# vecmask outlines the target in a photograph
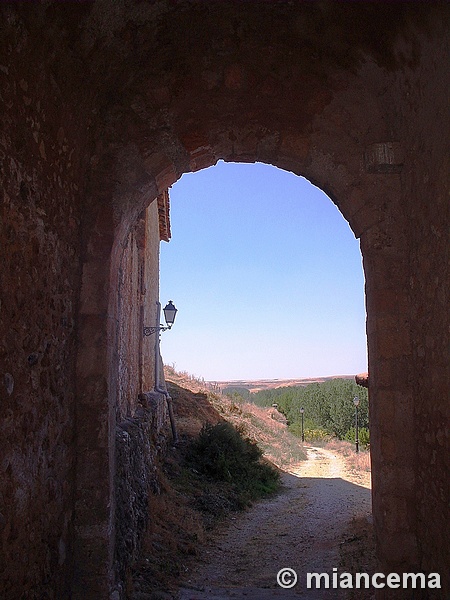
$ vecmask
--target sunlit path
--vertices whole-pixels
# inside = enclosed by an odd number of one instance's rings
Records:
[[[290,473],[283,475],[284,490],[277,497],[257,504],[247,513],[235,517],[228,528],[222,528],[201,554],[201,562],[186,579],[179,596],[180,600],[243,598],[249,599],[282,598],[286,599],[345,598],[344,589],[306,589],[306,573],[316,572],[332,574],[334,567],[339,568],[340,558],[340,545],[344,540],[349,523],[354,519],[371,519],[370,478],[368,473],[364,485],[355,485],[353,474],[347,468],[341,456],[322,448],[310,447],[308,451],[308,460]],[[286,567],[296,570],[298,582],[291,590],[281,589],[277,582],[277,572]]]

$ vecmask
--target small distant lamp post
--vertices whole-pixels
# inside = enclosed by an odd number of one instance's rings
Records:
[[[304,407],[300,408],[301,418],[301,425],[302,437],[302,441],[303,443],[305,439],[304,437]]]
[[[359,451],[359,443],[358,422],[358,408],[360,401],[358,396],[354,396],[353,402],[355,406],[355,448],[357,454]]]

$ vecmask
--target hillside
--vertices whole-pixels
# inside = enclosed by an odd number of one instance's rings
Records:
[[[248,509],[242,516],[243,520],[248,511],[257,514],[261,503],[286,502],[286,510],[290,511],[289,489],[290,473],[297,473],[300,465],[307,464],[311,447],[304,447],[296,436],[289,432],[283,416],[273,407],[263,408],[225,395],[214,393],[204,381],[165,367],[167,387],[172,397],[179,442],[176,446],[169,446],[157,465],[155,490],[149,495],[149,529],[143,541],[141,558],[129,573],[126,596],[130,600],[178,599],[179,584],[202,562],[207,546],[218,533],[226,531],[239,518],[239,510]],[[256,503],[252,512],[250,502],[243,507],[236,499],[233,483],[214,483],[201,476],[187,461],[190,445],[205,425],[226,422],[233,424],[244,437],[256,443],[263,451],[264,459],[276,467],[282,475],[283,486],[280,495]],[[349,567],[373,546],[366,519],[355,521],[348,529],[338,534],[350,542],[345,545],[346,554],[340,552],[341,560]],[[357,464],[352,450],[341,462],[358,486],[369,478],[367,453],[360,453]],[[284,532],[273,529],[266,541],[270,543],[284,539]],[[292,531],[302,516],[291,513]],[[316,503],[305,499],[294,503],[300,507]],[[325,499],[330,497],[327,480],[325,480]],[[316,463],[318,470],[315,477],[321,477],[322,464]],[[299,483],[299,493],[308,486]],[[318,518],[312,514],[311,522],[316,523]],[[336,473],[333,466],[332,474],[337,482]],[[342,451],[333,448],[332,453]],[[271,540],[270,535],[277,539]]]
[[[241,430],[242,434],[255,442],[263,449],[265,458],[280,468],[285,468],[307,458],[298,442],[298,438],[288,431],[285,417],[274,408],[263,408],[247,402],[239,402],[228,396],[214,393],[208,388],[208,383],[183,373],[178,373],[169,367],[165,367],[165,375],[169,392],[173,399],[177,425],[182,436],[193,436],[198,434],[205,423],[215,423],[223,419],[228,421]]]
[[[232,483],[214,484],[199,477],[195,470],[187,466],[186,460],[192,440],[197,437],[205,424],[213,425],[226,421],[233,424],[244,437],[256,443],[263,451],[263,458],[280,470],[287,470],[307,458],[296,437],[288,431],[283,415],[271,408],[261,408],[251,404],[237,403],[229,397],[214,393],[205,382],[185,373],[179,373],[169,367],[165,367],[165,377],[168,390],[173,400],[173,407],[179,442],[176,446],[169,446],[157,466],[155,492],[149,495],[149,518],[150,526],[142,545],[143,556],[129,575],[127,597],[133,600],[162,597],[171,598],[176,596],[164,594],[173,589],[180,577],[196,559],[199,550],[208,538],[212,530],[242,507],[236,505]]]

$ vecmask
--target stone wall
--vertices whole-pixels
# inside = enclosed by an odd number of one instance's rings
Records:
[[[361,243],[366,279],[373,462],[373,500],[379,557],[385,570],[440,570],[447,583],[441,597],[448,597],[448,427],[448,172],[449,6],[444,3],[378,3],[204,2],[158,0],[149,4],[132,0],[64,3],[50,1],[43,3],[3,2],[0,7],[0,98],[3,122],[0,134],[2,254],[0,324],[0,413],[5,441],[0,450],[1,503],[2,587],[11,598],[106,598],[117,589],[124,571],[116,562],[125,531],[115,517],[130,500],[118,492],[116,466],[128,481],[144,482],[144,460],[131,460],[147,421],[117,436],[117,426],[137,415],[136,392],[149,390],[153,382],[152,341],[141,338],[139,305],[128,301],[142,296],[143,211],[185,172],[206,168],[218,160],[266,162],[307,177],[332,197]],[[142,319],[152,325],[158,275],[154,252],[145,264],[147,288]],[[133,528],[139,528],[142,512],[131,508]],[[128,560],[139,545],[134,530]],[[156,239],[149,228],[145,239]]]
[[[0,271],[0,418],[1,425],[0,500],[0,533],[1,553],[0,594],[3,598],[64,598],[69,593],[72,552],[74,473],[76,327],[80,276],[81,203],[86,181],[86,96],[82,96],[74,78],[65,87],[55,79],[51,55],[56,51],[57,39],[50,43],[44,51],[24,21],[3,5],[0,14],[0,183],[0,229],[2,265]],[[69,57],[65,66],[72,68]]]
[[[397,97],[397,115],[406,109],[398,102],[398,98],[406,98],[409,110],[406,117],[402,119],[402,134],[406,154],[403,178],[403,200],[408,219],[410,272],[407,284],[410,300],[410,326],[411,364],[407,370],[411,383],[411,399],[406,396],[401,397],[398,402],[405,425],[400,431],[405,435],[409,426],[412,435],[411,448],[415,463],[415,496],[412,502],[417,512],[413,528],[417,528],[417,535],[421,568],[428,572],[439,556],[442,565],[450,563],[450,547],[446,530],[441,524],[450,522],[449,481],[450,411],[449,380],[450,370],[448,333],[450,329],[449,293],[450,285],[450,241],[449,237],[450,207],[450,129],[448,94],[450,86],[450,72],[445,66],[445,57],[450,55],[449,19],[435,25],[437,30],[441,29],[442,35],[436,44],[422,37],[420,67],[407,70],[397,79],[392,91]],[[450,590],[448,569],[444,577],[446,588]]]
[[[115,423],[135,414],[138,394],[154,386],[154,342],[152,337],[142,349],[141,320],[155,322],[155,303],[158,296],[158,214],[155,200],[145,212],[145,208],[156,196],[151,191],[126,221],[107,212],[101,202],[86,211],[86,199],[96,193],[95,186],[89,185],[88,166],[96,165],[93,138],[95,119],[91,104],[98,90],[82,84],[85,73],[59,36],[65,20],[45,21],[43,12],[36,4],[23,9],[7,2],[1,6],[0,64],[2,129],[0,133],[1,229],[3,267],[0,273],[0,414],[4,443],[1,448],[0,491],[0,534],[1,538],[0,595],[6,598],[65,598],[74,594],[80,579],[88,580],[86,564],[80,569],[74,557],[88,545],[80,524],[87,506],[100,522],[99,503],[107,509],[113,490],[115,445],[101,439],[107,430],[114,437]],[[105,256],[102,250],[110,242],[121,249],[113,266],[111,303],[116,305],[118,329],[111,337],[111,379],[119,381],[104,405],[100,385],[92,380],[102,343],[92,307],[101,305],[98,313],[106,324],[104,309],[108,306],[111,244]],[[94,385],[88,392],[75,372],[81,370]],[[159,427],[165,420],[165,403],[162,399],[159,405]],[[102,491],[94,503],[88,499],[87,489]],[[96,462],[99,447],[105,448],[105,461]],[[88,339],[89,352],[82,354],[84,334]],[[98,246],[88,233],[94,226]],[[109,372],[100,358],[103,378]],[[139,293],[142,302],[127,302]],[[101,190],[111,197],[115,194],[106,186]],[[90,529],[95,538],[97,529],[91,522]],[[114,545],[108,553],[110,563],[114,554]],[[110,524],[115,514],[108,509]],[[111,529],[104,534],[113,540]],[[80,584],[82,598],[86,589]]]
[[[161,492],[157,465],[166,448],[168,436],[166,427],[167,419],[166,401],[162,394],[151,393],[141,394],[139,404],[132,415],[118,423],[116,434],[116,477],[115,481],[116,495],[116,524],[117,540],[115,552],[116,592],[124,596],[133,563],[138,558],[142,540],[149,524],[149,494],[157,494]]]

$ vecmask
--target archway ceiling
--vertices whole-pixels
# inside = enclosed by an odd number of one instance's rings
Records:
[[[376,99],[380,91],[380,71],[387,73],[406,65],[414,67],[418,52],[413,30],[426,27],[429,8],[408,3],[274,2],[163,0],[152,2],[97,0],[68,10],[58,2],[48,2],[46,10],[55,16],[61,29],[45,32],[49,47],[53,45],[56,78],[64,83],[64,69],[57,52],[58,41],[65,45],[94,109],[91,127],[94,144],[91,179],[105,195],[112,163],[121,163],[115,168],[121,194],[126,187],[151,190],[151,179],[156,177],[155,193],[170,185],[184,172],[209,166],[219,159],[267,162],[308,176],[314,181],[314,169],[308,171],[312,144],[338,156],[344,145],[348,148],[347,161],[357,171],[363,148],[372,142],[387,139],[387,130]],[[396,54],[395,45],[400,36],[408,40],[408,53]],[[332,170],[331,161],[321,156],[318,165],[325,173]],[[32,27],[37,27],[32,11],[22,13]],[[323,189],[330,178],[325,174]],[[334,192],[332,183],[326,193]]]

